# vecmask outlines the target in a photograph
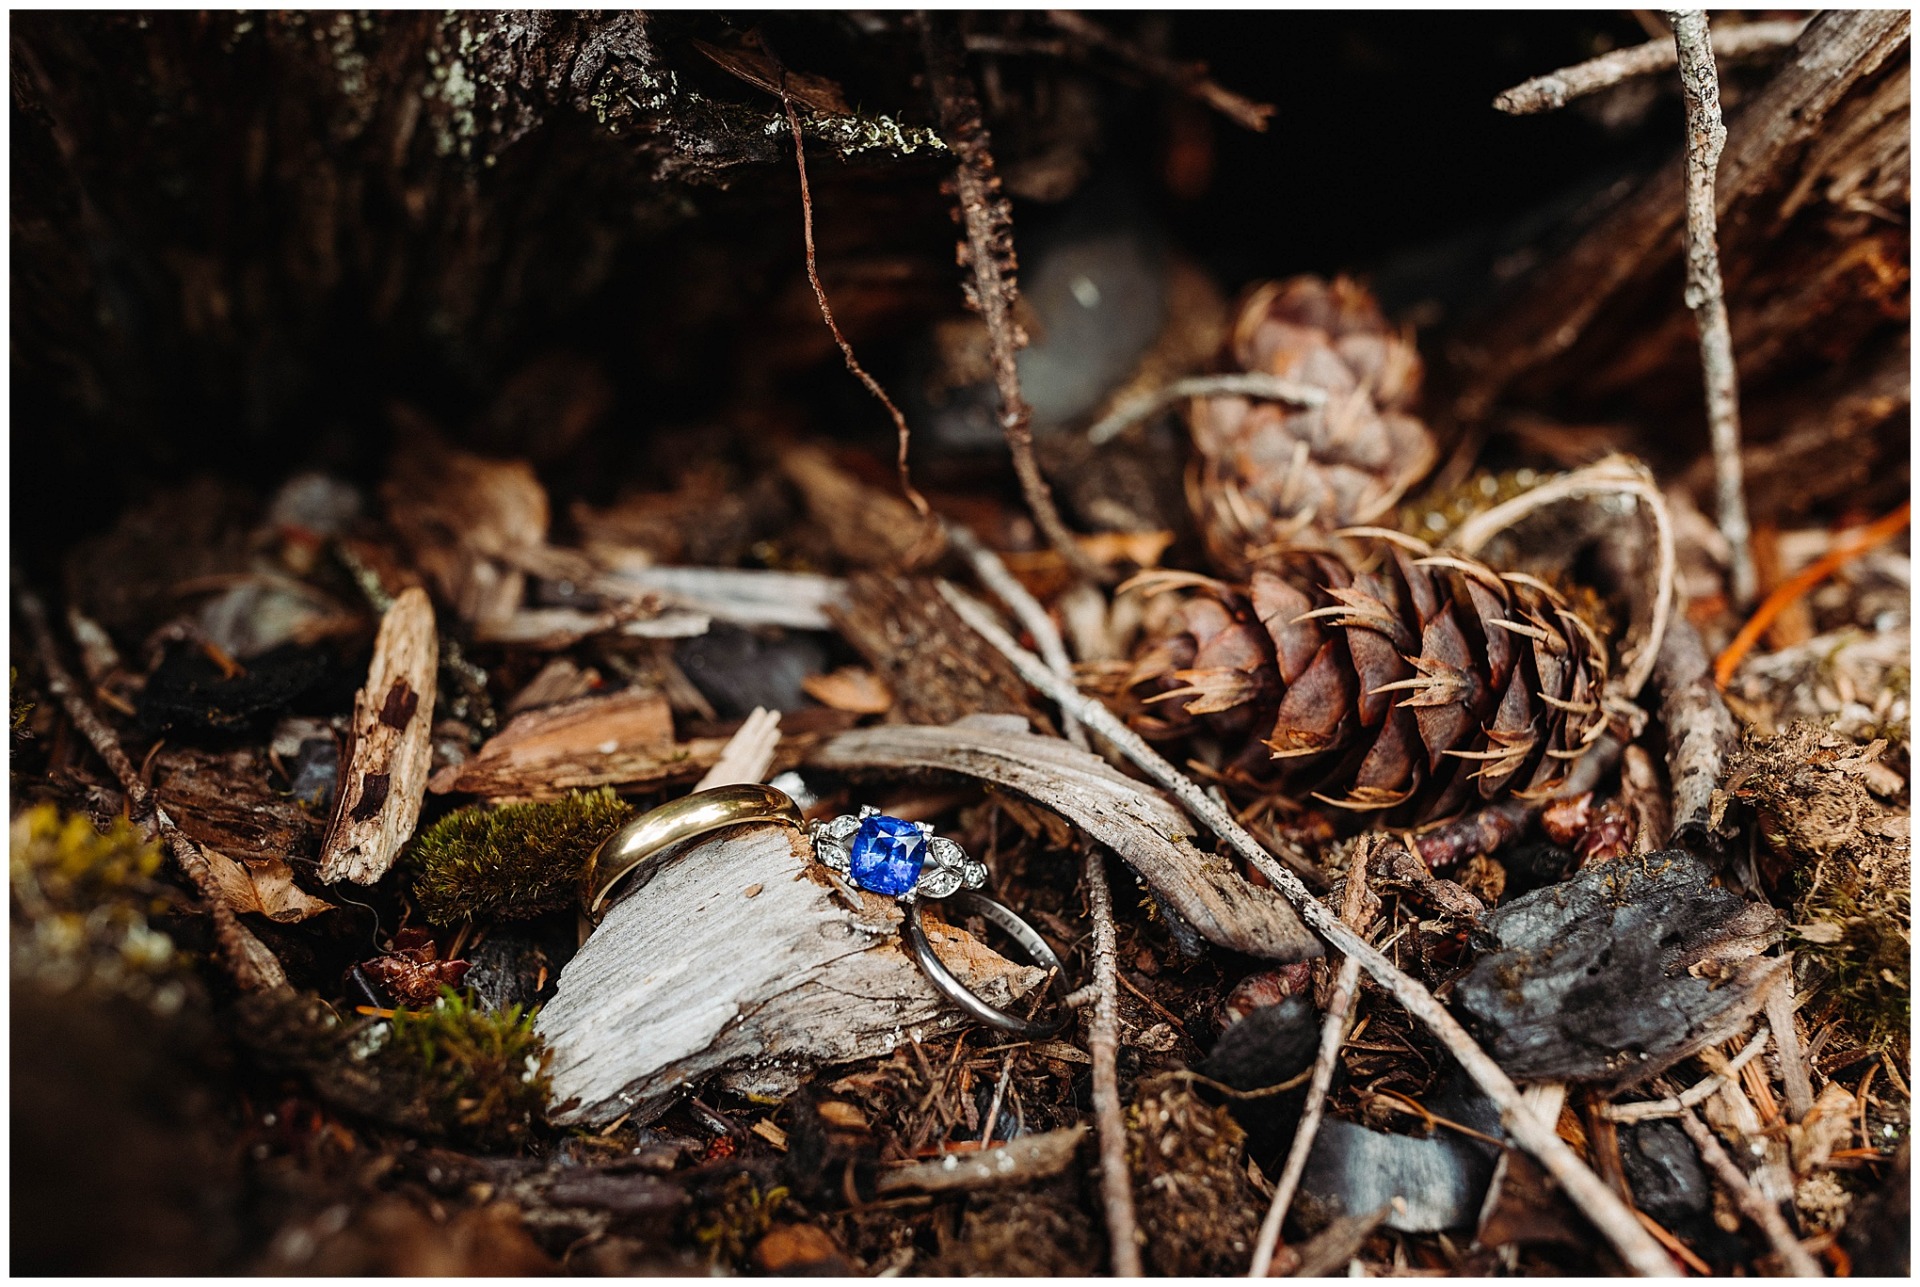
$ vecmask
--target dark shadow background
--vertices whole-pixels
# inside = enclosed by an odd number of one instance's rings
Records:
[[[375,477],[391,436],[387,405],[402,399],[474,445],[528,451],[512,429],[482,424],[513,375],[556,351],[581,357],[608,380],[613,400],[588,440],[532,452],[556,489],[604,490],[649,468],[643,447],[660,433],[729,419],[748,401],[822,429],[886,439],[888,425],[839,366],[804,292],[796,179],[786,138],[752,130],[777,101],[719,70],[691,45],[758,29],[788,65],[837,79],[858,109],[926,122],[913,40],[842,15],[661,15],[625,45],[625,91],[665,69],[708,105],[658,130],[609,131],[593,102],[562,84],[588,55],[467,94],[442,74],[459,50],[437,16],[33,14],[13,24],[13,534],[16,557],[37,566],[152,486],[206,470],[265,484],[303,466]],[[1083,152],[1092,172],[1139,193],[1175,245],[1202,261],[1229,293],[1262,276],[1345,270],[1370,274],[1390,309],[1443,325],[1486,293],[1491,264],[1587,191],[1671,153],[1680,127],[1677,100],[1662,97],[1629,128],[1609,128],[1578,110],[1516,120],[1491,110],[1492,95],[1522,79],[1645,36],[1625,13],[1294,13],[1107,14],[1111,28],[1210,65],[1218,82],[1278,108],[1267,133],[1254,135],[1159,84],[1051,58],[998,59],[1013,106],[989,117],[1004,171],[1047,142],[1031,104],[1069,80],[1090,97],[1098,138]],[[840,160],[811,147],[822,267],[848,332],[882,378],[898,378],[914,339],[960,298],[940,159]],[[1017,237],[1043,237],[1055,212],[1040,201],[1017,202]],[[561,14],[542,38],[588,47]],[[1177,192],[1166,176],[1175,149],[1189,169]],[[977,20],[983,30],[1024,21],[1002,14]]]

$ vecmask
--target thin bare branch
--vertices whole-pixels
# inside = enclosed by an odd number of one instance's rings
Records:
[[[1603,1116],[1616,1123],[1630,1123],[1676,1117],[1710,1097],[1730,1081],[1739,1070],[1764,1050],[1770,1035],[1770,1028],[1762,1028],[1734,1058],[1728,1061],[1725,1072],[1713,1074],[1676,1095],[1661,1100],[1606,1105],[1602,1111]]]
[[[1056,673],[1071,680],[1072,664],[1061,635],[1050,614],[1011,573],[1001,558],[962,525],[948,522],[945,529],[948,542],[966,557],[983,585],[1005,604],[1019,623],[1033,638],[1041,656]],[[1082,749],[1090,749],[1084,729],[1078,721],[1067,715],[1062,718],[1064,731],[1069,740]]]
[[[1206,66],[1200,63],[1183,64],[1139,48],[1075,11],[1054,10],[1047,13],[1048,21],[1058,29],[1094,48],[1098,48],[1143,73],[1173,85],[1248,129],[1263,133],[1276,110],[1275,105],[1257,102],[1219,86],[1208,76]]]
[[[119,738],[90,706],[61,658],[43,603],[15,573],[16,598],[46,673],[48,688],[72,722],[102,758],[126,794],[129,816],[163,838],[179,867],[198,890],[212,921],[224,963],[240,988],[254,992],[287,987],[287,978],[278,957],[241,923],[224,898],[210,862],[160,806],[142,776],[120,745]]]
[[[1185,398],[1230,395],[1269,399],[1309,407],[1323,406],[1327,395],[1325,390],[1260,372],[1194,376],[1178,379],[1155,391],[1137,396],[1123,403],[1088,430],[1088,440],[1095,444],[1105,443],[1134,425]]]
[[[1787,1224],[1778,1207],[1755,1188],[1728,1155],[1712,1132],[1690,1108],[1679,1114],[1679,1123],[1742,1213],[1760,1228],[1790,1273],[1796,1277],[1820,1278],[1825,1276],[1815,1258],[1806,1251]]]
[[[1663,34],[1645,43],[1617,50],[1529,80],[1498,95],[1492,104],[1497,110],[1514,115],[1535,114],[1555,110],[1576,99],[1600,92],[1632,79],[1672,71],[1679,64],[1673,43]],[[1791,46],[1805,27],[1805,20],[1779,20],[1727,26],[1711,33],[1714,56],[1727,62],[1751,59]]]
[[[1081,548],[1062,519],[1035,456],[1030,409],[1021,392],[1016,355],[1027,340],[1013,316],[1017,293],[1010,207],[1001,190],[979,104],[963,62],[961,45],[946,16],[923,12],[920,17],[929,84],[943,138],[957,160],[952,184],[965,234],[961,249],[962,264],[971,272],[966,299],[986,323],[996,384],[1000,397],[1002,426],[1025,498],[1042,533],[1078,575],[1097,583],[1107,579],[1103,571]]]
[[[1095,1001],[1087,1012],[1086,1041],[1093,1060],[1092,1093],[1099,1139],[1101,1192],[1110,1242],[1113,1274],[1125,1277],[1141,1277],[1142,1269],[1131,1178],[1126,1159],[1126,1133],[1118,1080],[1117,947],[1112,902],[1101,848],[1088,844],[1084,858],[1083,875],[1094,932],[1092,948]]]
[[[1742,474],[1737,376],[1717,250],[1716,173],[1727,136],[1721,114],[1718,78],[1704,10],[1670,11],[1687,119],[1686,178],[1686,304],[1694,313],[1699,331],[1709,427],[1716,470],[1719,527],[1731,547],[1730,593],[1740,607],[1752,604],[1756,588]]]
[[[813,220],[813,208],[800,121],[791,99],[783,90],[781,96],[795,144],[802,204],[806,271],[822,316],[842,354],[847,368],[885,408],[897,429],[897,468],[901,489],[923,520],[931,520],[931,512],[925,498],[912,483],[909,470],[910,429],[903,413],[879,383],[859,362],[850,343],[839,328],[832,314],[817,265]]]
[[[1304,922],[1332,948],[1351,957],[1399,1003],[1432,1032],[1501,1111],[1502,1126],[1514,1143],[1537,1158],[1578,1208],[1638,1273],[1677,1277],[1678,1267],[1621,1200],[1556,1134],[1552,1123],[1541,1122],[1523,1103],[1520,1090],[1432,994],[1346,926],[1205,791],[1156,752],[1101,703],[1059,678],[1037,657],[1019,646],[982,606],[944,580],[937,585],[959,615],[1006,656],[1028,682],[1116,748],[1158,784],[1170,791],[1194,817],[1223,839],[1295,907]]]
[[[1302,1115],[1260,1230],[1248,1275],[1255,1279],[1268,1277],[1283,1223],[1296,1191],[1317,1133],[1340,1050],[1348,1030],[1347,1021],[1357,989],[1360,965],[1351,955],[1343,960],[1324,1016],[1321,1037]],[[1365,933],[1368,847],[1358,846],[1347,874],[1347,894],[1342,917],[1358,932]]]

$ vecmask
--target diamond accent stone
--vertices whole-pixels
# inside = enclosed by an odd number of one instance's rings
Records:
[[[936,837],[929,841],[929,860],[941,868],[952,870],[958,872],[967,861],[965,853],[957,843],[943,837]]]
[[[897,898],[915,888],[927,856],[927,838],[914,823],[876,813],[861,820],[850,845],[850,877],[855,885],[871,892]]]
[[[962,876],[958,871],[942,866],[929,866],[922,872],[917,885],[917,893],[922,897],[932,899],[943,899],[958,891],[963,883]]]

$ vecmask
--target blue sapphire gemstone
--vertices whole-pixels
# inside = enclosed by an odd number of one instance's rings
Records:
[[[912,889],[919,876],[927,854],[926,837],[914,823],[884,815],[875,815],[863,819],[850,844],[850,875],[854,884],[871,892],[896,897]]]

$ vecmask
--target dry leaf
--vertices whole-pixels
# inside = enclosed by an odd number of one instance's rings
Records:
[[[801,685],[807,694],[830,708],[860,714],[883,714],[893,706],[893,696],[886,684],[871,671],[864,668],[848,666],[826,674],[805,677]]]
[[[283,859],[269,858],[238,862],[217,850],[201,845],[201,850],[213,875],[223,901],[235,912],[263,915],[280,924],[296,923],[334,909],[334,905],[299,888],[294,882],[292,870]]]

